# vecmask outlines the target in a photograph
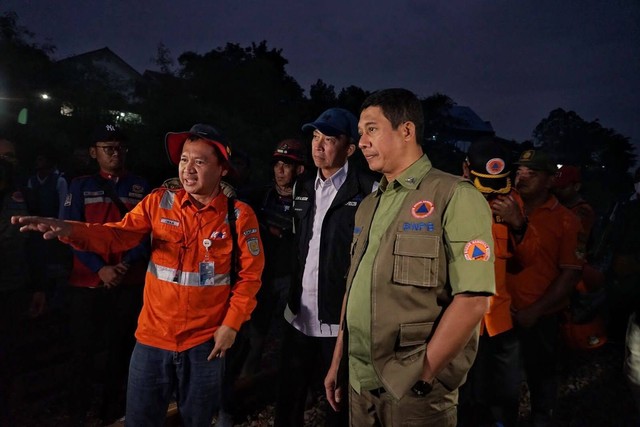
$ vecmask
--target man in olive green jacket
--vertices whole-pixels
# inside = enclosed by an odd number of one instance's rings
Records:
[[[343,319],[331,367],[325,380],[327,399],[336,411],[345,397],[343,380],[347,369],[340,361],[348,354],[350,419],[352,426],[396,426],[411,422],[416,425],[455,426],[458,390],[475,357],[478,325],[488,306],[488,300],[495,287],[490,209],[483,197],[471,183],[433,168],[418,142],[422,140],[423,116],[421,105],[413,93],[403,89],[389,89],[372,94],[363,104],[358,126],[361,137],[359,145],[371,169],[384,175],[379,189],[363,201],[356,214],[347,290],[343,306]]]

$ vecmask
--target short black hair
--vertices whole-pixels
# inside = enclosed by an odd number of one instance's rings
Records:
[[[421,145],[424,132],[424,115],[422,105],[416,95],[407,89],[399,88],[391,88],[375,92],[366,98],[361,107],[361,112],[365,109],[371,107],[380,107],[384,115],[391,123],[393,129],[397,129],[399,125],[405,122],[410,121],[414,123],[416,130],[417,143]]]

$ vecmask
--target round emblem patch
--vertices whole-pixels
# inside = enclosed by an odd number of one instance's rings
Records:
[[[499,158],[493,158],[486,162],[486,170],[489,174],[494,175],[500,174],[505,168],[505,163],[503,159]]]
[[[434,206],[432,202],[427,200],[423,200],[416,203],[412,208],[411,212],[413,217],[421,219],[429,216],[433,212]]]
[[[481,240],[472,240],[465,245],[464,250],[464,256],[466,260],[473,261],[485,261],[489,260],[490,256],[490,249],[489,245],[485,242]]]

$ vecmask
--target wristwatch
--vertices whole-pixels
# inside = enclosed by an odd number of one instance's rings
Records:
[[[422,397],[427,395],[431,392],[433,388],[433,384],[434,380],[429,381],[429,382],[421,380],[419,380],[413,385],[412,390],[417,396]]]

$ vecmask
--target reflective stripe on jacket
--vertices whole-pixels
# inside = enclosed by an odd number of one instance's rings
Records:
[[[172,351],[184,351],[211,339],[219,326],[223,324],[237,330],[249,317],[256,304],[255,296],[260,286],[260,279],[264,264],[264,255],[256,217],[249,205],[239,201],[235,201],[236,223],[238,239],[237,281],[233,289],[229,286],[232,246],[232,239],[227,216],[227,197],[220,193],[205,207],[198,210],[184,190],[173,192],[167,189],[158,189],[145,198],[119,222],[101,225],[74,223],[71,238],[65,239],[81,250],[106,251],[122,251],[134,246],[150,232],[152,239],[151,258],[146,275],[143,307],[139,318],[136,337],[140,343]],[[213,261],[213,281],[201,281],[200,270],[204,261]],[[203,242],[207,238],[211,245],[207,252]]]

